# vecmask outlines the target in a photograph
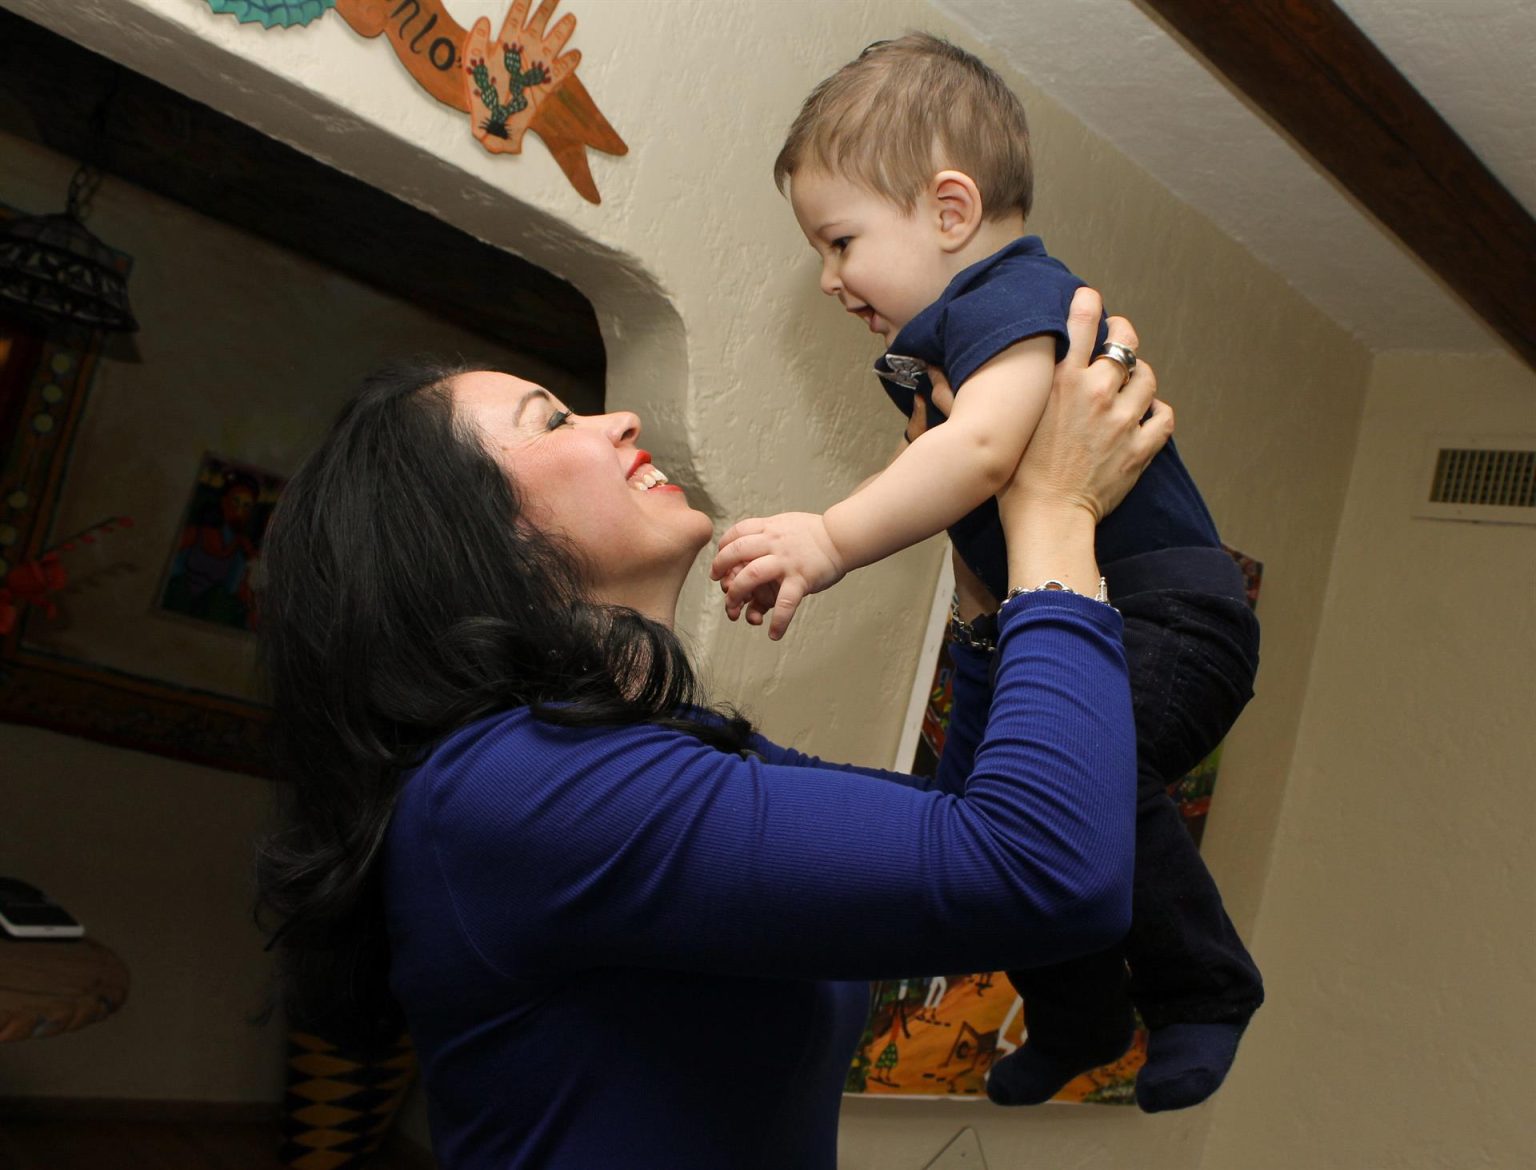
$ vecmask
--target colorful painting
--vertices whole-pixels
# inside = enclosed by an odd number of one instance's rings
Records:
[[[490,18],[480,17],[468,31],[448,12],[443,0],[206,0],[214,11],[234,15],[238,20],[281,29],[305,26],[334,8],[356,33],[366,38],[385,37],[412,78],[435,99],[467,115],[471,134],[492,154],[516,154],[521,152],[524,133],[531,131],[542,139],[572,186],[590,203],[602,202],[586,156],[588,148],[615,155],[627,154],[627,146],[597,107],[576,73],[581,52],[564,50],[577,25],[571,13],[549,25],[559,0],[542,0],[530,15],[531,0],[514,0],[493,38]]]
[[[1024,1041],[1023,1004],[1003,972],[940,974],[926,978],[878,981],[871,987],[871,1009],[845,1085],[845,1092],[870,1096],[984,1098],[986,1074],[995,1060],[1016,1049]],[[1133,1104],[1135,1076],[1145,1060],[1146,1032],[1138,1028],[1132,1048],[1116,1062],[1087,1072],[1066,1085],[1054,1100],[1068,1103]],[[952,705],[953,667],[946,645],[940,647],[911,770],[920,775],[934,775],[943,746]],[[1214,792],[1221,754],[1220,745],[1204,761],[1168,789],[1195,841],[1199,843]],[[1258,561],[1229,549],[1245,574],[1249,605],[1256,605],[1263,566]]]
[[[253,582],[263,536],[284,482],[283,478],[208,453],[202,460],[158,600],[161,609],[187,617],[242,631],[254,630],[256,621]]]

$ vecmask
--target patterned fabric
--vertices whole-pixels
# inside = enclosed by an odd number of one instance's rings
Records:
[[[343,1049],[315,1035],[296,1031],[289,1033],[288,1079],[283,1137],[279,1155],[283,1163],[298,1170],[336,1170],[376,1150],[389,1130],[415,1076],[417,1061],[409,1036],[402,1036],[390,1051],[370,1058]]]

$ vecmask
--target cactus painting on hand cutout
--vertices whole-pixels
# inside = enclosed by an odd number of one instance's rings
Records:
[[[467,31],[446,11],[445,0],[206,0],[212,8],[267,27],[297,28],[324,15],[332,5],[353,30],[366,38],[385,36],[412,77],[434,98],[468,115],[472,135],[493,154],[520,154],[525,133],[538,134],[578,193],[593,203],[601,202],[586,154],[589,148],[616,155],[627,154],[627,146],[602,114],[575,72],[582,54],[564,49],[576,29],[576,18],[568,13],[549,26],[559,0],[542,0],[530,16],[531,0],[515,0],[493,39],[490,19],[481,16]]]
[[[494,42],[490,38],[490,21],[482,16],[472,27],[465,45],[466,100],[469,105],[474,136],[492,153],[520,153],[522,138],[541,105],[548,101],[580,63],[580,52],[560,53],[575,28],[575,17],[567,13],[546,33],[545,25],[556,4],[546,0],[529,20],[530,0],[515,0]]]

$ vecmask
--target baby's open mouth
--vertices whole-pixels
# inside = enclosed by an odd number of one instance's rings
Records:
[[[847,310],[864,320],[869,329],[873,332],[880,332],[878,313],[868,305],[853,309]]]

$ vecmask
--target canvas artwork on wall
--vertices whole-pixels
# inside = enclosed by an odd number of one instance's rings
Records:
[[[943,973],[920,978],[878,981],[871,986],[871,1009],[844,1088],[849,1094],[917,1098],[936,1097],[985,1099],[985,1078],[993,1062],[1024,1042],[1023,1003],[1002,971],[977,973]],[[952,704],[952,663],[945,644],[940,644],[931,674],[916,747],[907,765],[914,774],[933,776],[942,750]],[[1145,1060],[1146,1032],[1138,1028],[1132,1048],[1118,1061],[1083,1074],[1065,1086],[1055,1101],[1132,1105],[1136,1074]],[[1222,750],[1219,745],[1209,757],[1168,789],[1197,844],[1213,797]],[[1256,605],[1262,570],[1260,562],[1229,549],[1245,574],[1249,605]]]
[[[285,481],[282,477],[211,454],[203,455],[159,594],[159,608],[172,613],[240,631],[254,630],[256,617],[253,591],[261,544],[275,504]]]

